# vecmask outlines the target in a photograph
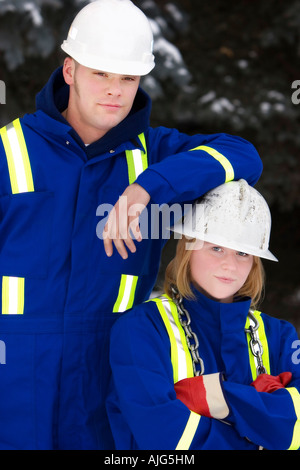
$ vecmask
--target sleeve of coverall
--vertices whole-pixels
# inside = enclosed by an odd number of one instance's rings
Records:
[[[112,369],[114,393],[117,403],[112,404],[111,409],[118,410],[114,416],[110,415],[110,423],[116,444],[118,450],[130,449],[157,450],[180,450],[214,448],[219,445],[222,449],[228,447],[226,443],[228,426],[220,421],[204,417],[190,411],[181,401],[176,399],[176,395],[174,390],[173,371],[170,359],[170,347],[169,340],[163,326],[157,329],[157,325],[160,321],[152,310],[156,324],[145,315],[136,315],[135,311],[141,312],[142,306],[131,312],[127,313],[115,323],[112,331],[110,361]],[[110,399],[108,399],[108,412],[110,413]],[[120,414],[124,421],[120,424]]]
[[[244,437],[268,450],[296,450],[300,448],[300,352],[300,342],[292,325],[282,321],[281,341],[269,345],[269,350],[276,345],[279,351],[277,363],[272,365],[272,355],[274,363],[274,354],[270,353],[271,367],[274,376],[282,372],[291,371],[293,378],[286,388],[279,389],[271,393],[257,392],[254,387],[223,381],[224,392],[231,409],[231,421],[239,434]]]
[[[146,135],[149,163],[149,167],[138,177],[136,182],[146,189],[156,204],[175,202],[179,203],[193,201],[211,189],[226,182],[243,178],[253,185],[258,181],[262,171],[262,162],[254,146],[244,139],[224,134],[200,135],[189,136],[179,132],[175,129],[167,129],[163,127],[155,129],[150,129]]]

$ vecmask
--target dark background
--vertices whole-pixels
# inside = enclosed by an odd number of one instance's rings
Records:
[[[279,259],[279,263],[265,262],[267,282],[265,297],[261,309],[272,315],[289,320],[300,330],[300,279],[299,275],[300,259],[299,245],[300,237],[300,161],[299,157],[300,143],[299,123],[300,109],[297,80],[300,80],[300,1],[266,0],[244,0],[236,2],[192,0],[138,0],[134,1],[151,19],[155,34],[156,69],[142,83],[153,99],[152,126],[176,127],[186,133],[206,133],[227,132],[249,139],[258,149],[264,164],[264,172],[257,186],[269,203],[273,219],[270,249]],[[84,1],[38,0],[25,2],[18,0],[1,0],[0,5],[0,78],[5,84],[5,96],[0,98],[0,126],[35,108],[35,95],[47,81],[50,74],[61,62],[60,46],[76,13],[88,2]],[[166,264],[173,254],[174,246],[171,241],[164,252],[159,282]]]

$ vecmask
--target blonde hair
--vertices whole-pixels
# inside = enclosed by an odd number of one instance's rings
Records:
[[[168,265],[166,269],[164,287],[165,292],[172,298],[172,293],[171,286],[175,285],[183,298],[190,299],[194,299],[195,297],[191,289],[190,256],[191,258],[192,250],[186,250],[186,243],[192,243],[192,241],[183,236],[178,242],[175,256]],[[253,264],[251,270],[245,283],[239,291],[235,295],[235,297],[251,297],[251,308],[257,308],[263,297],[265,280],[265,272],[260,258],[256,256],[253,256]]]

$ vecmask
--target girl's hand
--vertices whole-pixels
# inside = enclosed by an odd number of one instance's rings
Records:
[[[288,385],[292,378],[292,372],[283,372],[277,376],[274,376],[266,374],[262,374],[257,377],[255,381],[249,385],[253,386],[257,391],[271,393],[279,389],[284,388]]]

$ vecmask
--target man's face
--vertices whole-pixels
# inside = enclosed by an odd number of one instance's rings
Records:
[[[132,107],[140,81],[140,77],[136,76],[122,75],[95,70],[81,65],[77,63],[71,58],[67,58],[64,63],[63,72],[66,83],[70,85],[70,94],[68,108],[64,114],[67,120],[77,132],[82,139],[87,144],[92,143],[100,138],[126,118]]]

